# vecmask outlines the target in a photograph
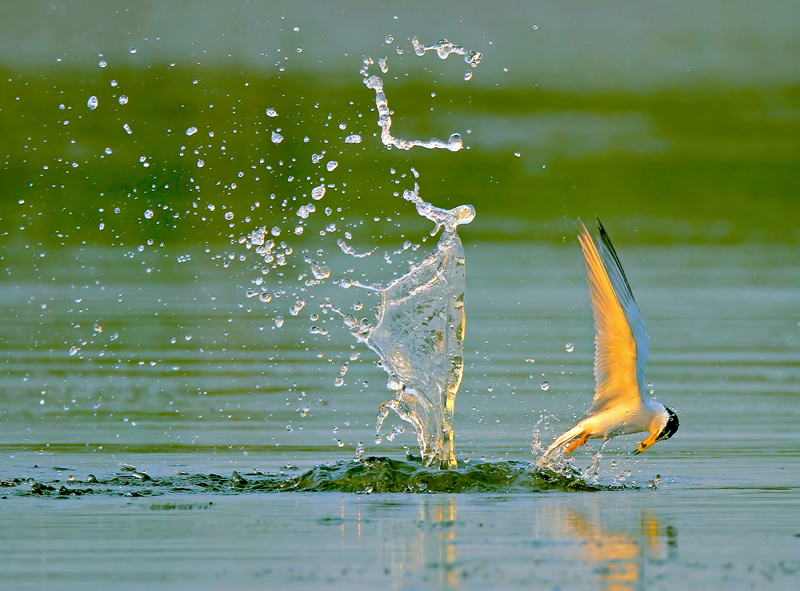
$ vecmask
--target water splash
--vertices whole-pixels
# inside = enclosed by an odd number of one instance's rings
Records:
[[[378,75],[369,75],[369,69],[374,63],[371,57],[366,57],[363,61],[363,67],[361,72],[364,77],[364,85],[376,92],[376,104],[379,116],[378,124],[381,128],[381,140],[384,145],[404,150],[409,150],[416,146],[431,149],[445,149],[455,152],[461,150],[464,145],[460,134],[454,132],[446,142],[435,138],[426,141],[422,140],[406,140],[395,137],[391,132],[392,119],[383,85],[383,81]],[[412,41],[416,55],[423,57],[428,50],[435,50],[441,59],[445,59],[452,54],[463,55],[465,59],[473,68],[478,66],[482,58],[482,53],[475,51],[468,51],[457,45],[453,44],[445,39],[431,46],[426,46],[420,43],[417,38],[413,36]],[[388,73],[387,57],[382,57],[378,60],[381,73]],[[471,79],[471,74],[465,80]]]
[[[463,347],[466,325],[464,305],[465,279],[465,254],[456,230],[458,225],[471,222],[475,214],[473,207],[466,205],[447,210],[436,207],[419,198],[419,187],[416,183],[413,191],[404,191],[404,198],[415,204],[418,213],[436,224],[432,236],[442,227],[443,231],[435,250],[419,264],[384,288],[363,285],[382,294],[377,323],[369,332],[365,343],[380,356],[381,366],[389,375],[387,386],[397,396],[381,405],[376,428],[378,434],[391,409],[414,426],[424,465],[456,466],[453,421],[456,398],[463,374]]]
[[[143,472],[124,468],[112,475],[95,477],[91,474],[81,480],[48,478],[46,482],[38,482],[32,478],[7,476],[3,479],[4,495],[25,498],[38,497],[59,498],[85,496],[154,497],[169,496],[178,491],[182,495],[206,495],[210,493],[240,494],[294,492],[332,492],[361,494],[378,493],[531,493],[552,491],[583,492],[634,489],[632,485],[587,483],[576,470],[563,474],[537,468],[525,462],[511,461],[465,463],[454,470],[442,471],[421,465],[419,458],[410,457],[405,460],[376,457],[363,457],[363,447],[357,447],[355,460],[340,461],[330,465],[319,465],[298,475],[287,475],[283,471],[263,472],[257,469],[247,472],[233,471],[230,477],[214,474],[184,474],[172,477],[155,477]],[[286,469],[294,468],[287,464]]]
[[[363,258],[371,255],[378,248],[376,247],[375,249],[361,253],[357,252],[353,247],[349,245],[342,239],[338,239],[337,244],[344,254],[347,254],[356,258]]]
[[[600,464],[603,456],[603,450],[605,446],[605,440],[604,443],[594,456],[591,463],[582,473],[582,478],[586,481],[592,483],[599,483]]]
[[[538,458],[543,454],[546,449],[541,440],[542,431],[548,429],[552,420],[556,418],[555,415],[542,413],[533,428],[532,436],[531,451],[535,459]]]
[[[424,56],[427,51],[435,51],[440,59],[446,59],[449,55],[454,54],[463,56],[465,61],[473,68],[479,65],[483,57],[481,53],[477,51],[465,50],[463,47],[453,44],[445,38],[430,46],[426,46],[421,43],[416,36],[411,39],[416,55],[420,56]]]

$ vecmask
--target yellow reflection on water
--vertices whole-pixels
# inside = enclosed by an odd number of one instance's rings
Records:
[[[677,551],[677,531],[672,527],[662,524],[652,509],[640,509],[637,528],[629,521],[602,519],[598,501],[594,501],[589,511],[568,506],[563,516],[563,526],[566,533],[579,542],[579,549],[582,556],[598,574],[600,587],[607,591],[638,591],[644,588],[645,564],[650,560],[667,560],[673,557],[671,551]]]

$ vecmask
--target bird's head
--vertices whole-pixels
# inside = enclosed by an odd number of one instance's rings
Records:
[[[667,421],[665,425],[662,429],[657,438],[656,441],[662,441],[671,438],[676,433],[679,428],[679,420],[677,414],[669,408],[664,407],[668,415]]]

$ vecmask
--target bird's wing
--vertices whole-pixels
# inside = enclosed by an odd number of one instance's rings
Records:
[[[625,314],[636,344],[636,367],[639,390],[642,395],[645,391],[645,366],[649,356],[649,337],[642,316],[633,296],[632,291],[616,252],[604,228],[598,219],[598,224],[601,242],[599,252],[607,271],[618,300]]]
[[[644,377],[644,366],[648,353],[648,338],[642,319],[628,283],[613,247],[598,219],[600,231],[600,248],[599,251],[585,227],[579,236],[586,262],[591,301],[596,332],[594,373],[596,382],[596,391],[589,415],[596,414],[608,406],[620,403],[641,401]]]

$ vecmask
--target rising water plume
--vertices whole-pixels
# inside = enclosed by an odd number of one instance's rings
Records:
[[[404,191],[404,198],[415,204],[418,213],[436,224],[432,236],[441,228],[442,232],[435,250],[403,276],[394,280],[384,288],[375,288],[382,294],[377,323],[366,338],[366,344],[379,355],[382,367],[389,375],[387,387],[396,393],[396,397],[382,404],[378,415],[376,440],[380,442],[380,430],[391,409],[414,426],[423,464],[456,467],[453,421],[456,398],[463,374],[463,348],[466,325],[464,304],[465,286],[465,255],[457,230],[458,225],[471,222],[475,215],[473,206],[464,205],[448,210],[435,207],[419,197],[419,187],[416,183],[413,191]]]
[[[384,288],[376,288],[382,298],[375,326],[370,329],[364,342],[379,355],[382,367],[389,375],[387,386],[397,396],[381,405],[377,420],[376,441],[380,443],[382,426],[391,409],[414,426],[423,463],[428,466],[456,467],[453,419],[456,398],[463,374],[463,347],[466,325],[464,305],[465,283],[465,255],[457,230],[458,225],[471,222],[475,215],[474,207],[466,205],[447,210],[436,207],[420,198],[416,182],[413,191],[404,191],[404,198],[415,204],[418,213],[436,224],[431,236],[443,229],[435,250],[422,262]],[[439,140],[406,140],[394,137],[391,132],[391,113],[381,77],[368,74],[374,61],[365,56],[361,72],[366,86],[375,91],[382,142],[388,148],[410,149],[416,146],[432,149],[444,148],[456,153],[463,147],[461,136],[454,132],[446,143]],[[412,41],[416,55],[423,57],[428,50],[436,51],[442,60],[452,54],[461,55],[473,68],[479,64],[482,56],[443,39],[432,46],[422,45],[415,36]],[[382,73],[388,73],[387,57],[377,60]],[[388,436],[392,440],[398,431],[394,428]]]

